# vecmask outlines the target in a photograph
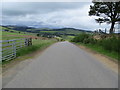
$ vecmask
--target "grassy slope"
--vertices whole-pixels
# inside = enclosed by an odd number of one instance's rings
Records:
[[[21,32],[21,33],[14,32],[10,32],[2,31],[2,40],[7,40],[14,39],[25,38],[20,36],[25,35],[31,35],[36,36],[34,34],[30,33],[25,33]]]
[[[16,31],[16,30],[8,29],[8,28],[2,27],[0,26],[0,36],[2,36],[0,37],[0,40],[20,39],[19,38],[24,38],[24,37],[21,37],[22,35],[36,35],[32,33],[25,33],[25,32]],[[6,31],[2,31],[2,30],[9,30],[9,31],[13,31],[13,32],[6,32]],[[18,35],[18,36],[17,36]],[[21,36],[20,35],[21,35]]]
[[[48,33],[53,33],[51,34],[56,33],[60,31],[41,31],[39,32]]]
[[[67,29],[69,30],[65,29],[65,31],[52,31],[54,30],[46,31],[41,31],[39,32],[49,33],[53,33],[51,34],[56,33],[60,33],[73,34],[77,34],[81,33],[81,31],[73,30]]]
[[[64,40],[71,41],[71,39],[72,39],[76,36],[70,36],[62,35],[62,37]]]

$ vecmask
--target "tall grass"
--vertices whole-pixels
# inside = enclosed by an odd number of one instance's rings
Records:
[[[84,34],[81,34],[77,35],[73,40],[72,38],[72,42],[81,43],[99,52],[107,55],[119,60],[118,54],[119,56],[120,53],[120,47],[119,49],[120,43],[120,38],[115,37],[115,36],[108,38],[106,38],[98,40],[94,39],[92,35],[83,33]]]
[[[113,37],[111,38],[100,40],[97,42],[97,45],[101,46],[105,49],[111,52],[112,51],[120,53],[120,47],[119,49],[120,43],[120,39],[118,38]]]

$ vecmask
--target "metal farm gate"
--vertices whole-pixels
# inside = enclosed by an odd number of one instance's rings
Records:
[[[0,53],[1,57],[0,55],[0,60],[4,61],[5,59],[6,61],[16,58],[17,50],[18,50],[23,47],[32,45],[32,38],[23,38],[21,39],[7,40],[0,40]]]

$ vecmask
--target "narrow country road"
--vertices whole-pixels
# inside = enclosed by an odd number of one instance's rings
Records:
[[[48,48],[27,66],[22,70],[8,83],[2,88],[118,88],[118,77],[117,73],[113,71],[107,67],[93,56],[89,54],[89,53],[70,43],[66,41],[64,42],[59,42],[54,44]],[[4,78],[3,81],[4,83]]]

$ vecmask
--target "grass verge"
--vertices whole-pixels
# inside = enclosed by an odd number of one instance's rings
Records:
[[[43,40],[37,39],[38,40],[33,39],[32,43],[34,44],[32,46],[24,47],[21,49],[17,51],[17,58],[15,60],[16,62],[18,60],[19,61],[24,60],[30,58],[34,57],[33,56],[32,54],[33,54],[38,51],[40,51],[46,48],[52,44],[56,42],[56,41],[51,39],[47,40]],[[3,65],[9,64],[9,63],[14,61],[14,60],[9,60],[11,61],[6,61],[2,62],[2,66]],[[20,58],[19,59],[19,57],[20,57]]]
[[[38,40],[40,39],[37,40],[33,39],[33,45],[31,46],[25,47],[21,49],[17,52],[17,57],[20,56],[21,56],[32,53],[33,52],[38,50],[39,49],[43,49],[48,46],[54,43],[56,41],[50,40]]]
[[[107,56],[112,58],[117,61],[119,61],[119,57],[120,58],[117,52],[112,51],[112,52],[109,51],[104,49],[103,47],[91,44],[90,44],[76,43],[78,44],[76,45],[82,45],[88,48],[90,48],[90,49],[95,51],[99,53]]]

